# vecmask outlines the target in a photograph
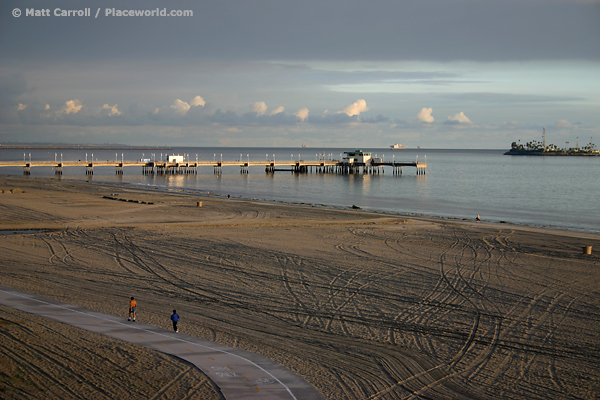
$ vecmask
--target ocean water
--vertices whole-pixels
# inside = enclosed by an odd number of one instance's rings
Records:
[[[415,168],[403,167],[403,175],[394,175],[389,167],[384,169],[385,173],[343,175],[314,173],[300,174],[285,172],[266,174],[263,167],[251,167],[248,174],[240,174],[239,167],[223,167],[223,174],[215,175],[212,167],[200,167],[197,175],[181,175],[153,176],[143,175],[140,167],[126,167],[123,175],[116,175],[114,167],[95,167],[93,176],[86,176],[84,167],[65,167],[61,179],[90,180],[94,182],[179,189],[220,196],[317,205],[346,208],[357,206],[364,210],[453,219],[473,219],[479,214],[483,221],[511,223],[530,226],[600,233],[600,157],[561,157],[505,156],[503,150],[469,150],[407,149],[394,151],[387,149],[362,149],[388,161],[423,161],[427,163],[426,175],[417,175]],[[169,154],[182,154],[191,160],[273,160],[295,160],[340,159],[342,152],[355,149],[283,148],[189,148],[167,150],[62,150],[36,149],[26,150],[0,149],[0,161],[16,161],[31,158],[32,162],[57,160],[72,161],[91,159],[103,161],[123,158],[130,161],[146,158],[160,159]],[[33,167],[30,178],[54,176],[54,167]],[[22,176],[22,167],[1,167],[0,174]]]

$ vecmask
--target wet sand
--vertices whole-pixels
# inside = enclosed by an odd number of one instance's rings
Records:
[[[180,328],[184,333],[262,354],[302,376],[329,399],[394,399],[417,398],[446,399],[592,399],[600,397],[600,237],[595,235],[468,222],[449,222],[361,212],[258,203],[199,196],[183,192],[127,188],[61,180],[0,177],[0,230],[49,229],[44,233],[0,235],[1,282],[9,287],[126,318],[129,297],[136,296],[140,321],[169,329],[171,309],[176,308],[181,316]],[[182,362],[157,353],[45,321],[32,321],[23,314],[2,308],[0,364],[0,393],[33,398],[76,398],[79,392],[114,398],[121,397],[122,385],[141,386],[138,370],[160,370],[164,380],[153,386],[154,393],[132,392],[131,398],[151,398],[168,385],[186,387],[191,398],[219,398],[203,375]],[[181,393],[165,390],[162,398],[182,398]],[[582,255],[583,245],[593,245],[593,255]],[[47,354],[65,354],[71,365]],[[119,375],[109,368],[93,360],[105,360]],[[84,384],[92,374],[99,383]],[[77,351],[68,343],[79,342]]]

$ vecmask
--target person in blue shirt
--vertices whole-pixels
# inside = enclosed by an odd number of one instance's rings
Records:
[[[180,318],[176,311],[177,310],[173,310],[173,314],[171,315],[171,319],[173,326],[173,330],[178,333],[178,329],[177,324]]]

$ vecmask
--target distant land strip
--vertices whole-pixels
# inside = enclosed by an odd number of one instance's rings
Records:
[[[172,150],[171,147],[158,146],[154,147],[150,146],[100,146],[89,145],[71,146],[63,145],[65,146],[47,145],[49,146],[41,145],[0,145],[0,149],[67,149],[76,150],[80,149],[85,150]]]

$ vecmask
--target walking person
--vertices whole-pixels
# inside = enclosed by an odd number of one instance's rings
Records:
[[[171,319],[173,327],[174,332],[178,332],[178,329],[177,324],[180,318],[176,311],[177,310],[173,310],[173,314],[171,315]]]
[[[135,322],[136,318],[136,313],[137,303],[133,296],[132,298],[131,296],[129,308],[129,312],[128,321],[131,321],[131,317],[133,316],[133,322]]]

